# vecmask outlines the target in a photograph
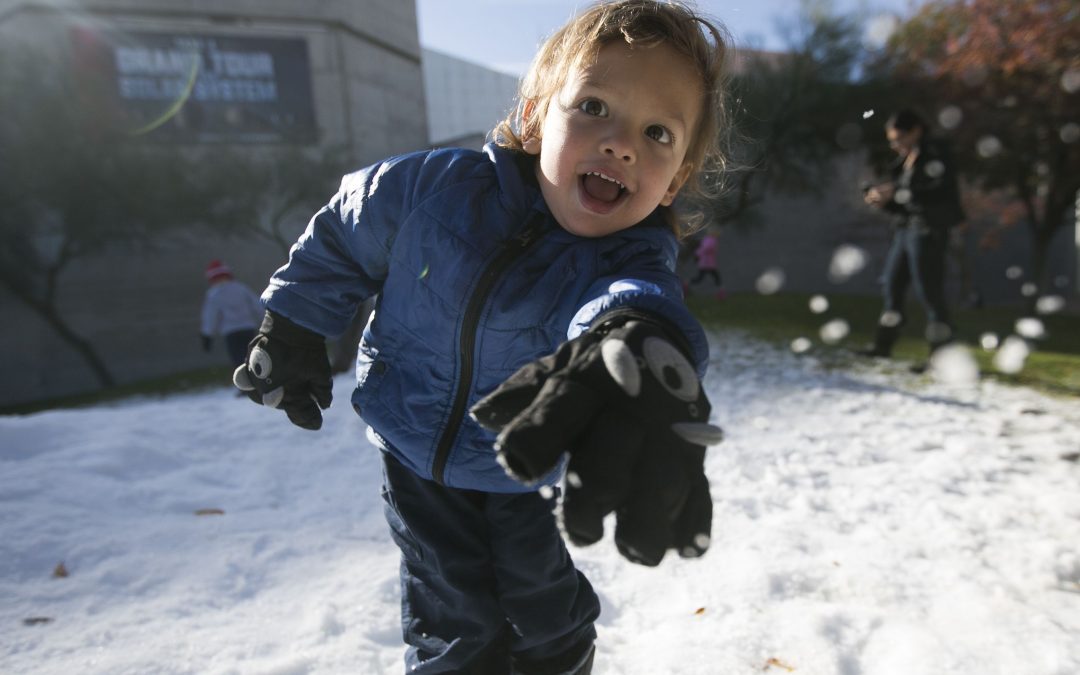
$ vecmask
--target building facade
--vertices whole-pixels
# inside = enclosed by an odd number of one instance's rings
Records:
[[[0,41],[39,48],[43,56],[72,71],[75,82],[92,89],[102,114],[131,133],[153,142],[181,144],[212,158],[216,148],[226,147],[256,157],[290,149],[316,155],[331,148],[344,153],[349,165],[359,167],[388,156],[428,146],[427,121],[415,3],[387,0],[0,0]],[[286,255],[279,246],[265,240],[233,239],[203,233],[149,249],[118,246],[67,265],[57,280],[57,307],[67,326],[96,351],[120,384],[226,363],[219,339],[215,352],[205,355],[199,347],[199,310],[206,287],[203,270],[210,259],[223,259],[243,281],[258,291]],[[0,286],[0,309],[8,320],[0,338],[1,408],[98,389],[99,380],[70,340],[61,339],[54,325],[7,288]],[[319,190],[321,200],[329,199],[338,186],[335,179]],[[307,223],[305,216],[288,225],[294,239]]]
[[[428,102],[428,133],[432,145],[481,148],[487,135],[510,111],[514,103],[518,87],[518,78],[434,50],[423,49],[423,62],[425,98]]]

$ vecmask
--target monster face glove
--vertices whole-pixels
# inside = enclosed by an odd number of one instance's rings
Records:
[[[267,311],[258,333],[249,344],[246,362],[235,370],[233,377],[234,384],[254,402],[284,410],[292,423],[304,429],[317,430],[322,426],[321,409],[325,410],[330,406],[332,398],[332,381],[324,337],[304,328],[275,313]]]
[[[659,320],[636,312],[619,314],[560,346],[554,353],[525,366],[472,408],[473,417],[484,427],[499,433],[495,444],[500,461],[510,475],[529,484],[553,471],[565,453],[569,454],[563,512],[564,527],[571,541],[582,546],[602,538],[604,516],[616,513],[615,541],[621,554],[633,562],[655,567],[671,547],[684,557],[699,557],[708,549],[713,507],[704,470],[705,446],[720,443],[723,431],[707,422],[711,408],[692,365]]]

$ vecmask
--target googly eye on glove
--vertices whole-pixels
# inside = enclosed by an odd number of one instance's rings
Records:
[[[722,430],[708,423],[711,408],[694,368],[661,321],[638,313],[613,317],[561,346],[552,354],[526,365],[473,407],[471,412],[480,425],[498,433],[495,446],[500,461],[511,476],[528,484],[548,475],[569,452],[562,516],[568,538],[579,546],[594,543],[603,536],[603,520],[608,513],[616,513],[615,542],[621,554],[631,561],[651,566],[659,564],[668,549],[675,549],[683,558],[704,555],[711,536],[712,502],[704,469],[705,446],[721,442]]]
[[[246,361],[233,372],[233,384],[255,402],[284,410],[292,423],[304,429],[317,430],[323,425],[320,409],[326,410],[332,402],[332,380],[324,337],[304,328],[275,313],[267,311],[258,334],[249,344]]]

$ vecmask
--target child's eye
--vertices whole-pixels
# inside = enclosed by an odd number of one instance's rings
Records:
[[[607,116],[607,106],[601,101],[594,99],[586,99],[579,104],[578,109],[590,116]]]
[[[672,143],[673,138],[669,130],[660,125],[650,125],[645,132],[647,136],[661,143],[666,144]]]

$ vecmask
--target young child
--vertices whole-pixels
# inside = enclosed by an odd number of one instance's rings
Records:
[[[700,283],[707,276],[711,277],[715,286],[715,294],[718,299],[723,299],[725,294],[722,288],[722,281],[717,266],[717,257],[719,245],[719,239],[716,233],[710,228],[702,237],[694,252],[698,269],[696,276],[690,282],[691,286]]]
[[[344,177],[338,194],[313,219],[263,295],[267,316],[234,380],[256,402],[282,408],[296,425],[317,430],[332,395],[323,337],[342,333],[360,302],[377,293],[377,305],[360,344],[353,404],[383,455],[385,512],[401,553],[402,622],[409,673],[590,673],[598,598],[570,559],[554,514],[556,487],[566,475],[560,520],[571,542],[588,545],[602,538],[604,516],[615,513],[615,545],[631,561],[657,566],[669,548],[688,558],[708,549],[713,505],[703,468],[705,446],[719,441],[719,429],[706,423],[711,409],[700,384],[709,351],[704,332],[684,305],[676,273],[676,194],[702,191],[702,176],[722,162],[718,148],[725,50],[720,30],[682,5],[646,0],[595,4],[552,36],[542,47],[522,85],[518,107],[482,152],[454,149],[404,154]]]
[[[234,368],[244,363],[248,344],[254,336],[264,313],[258,297],[248,286],[235,279],[230,268],[220,260],[212,260],[204,271],[208,285],[201,311],[201,343],[204,351],[211,351],[214,336],[222,335],[231,364]]]

